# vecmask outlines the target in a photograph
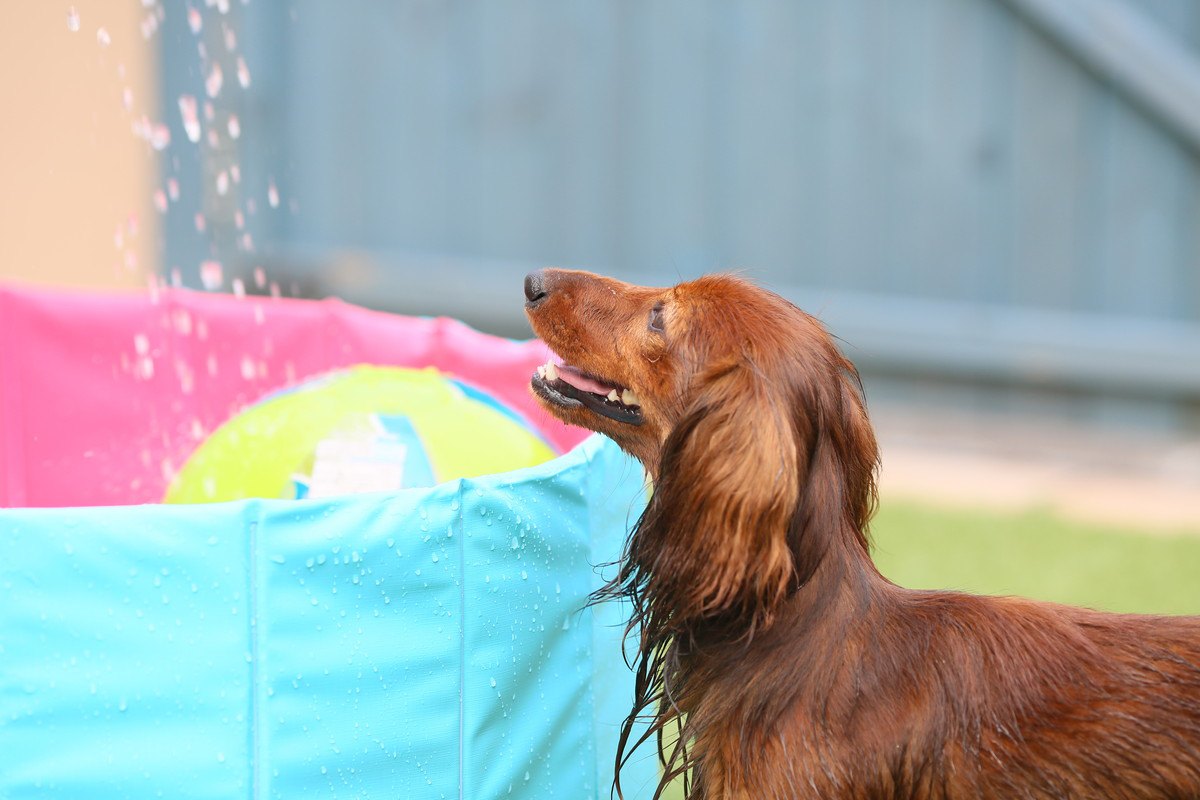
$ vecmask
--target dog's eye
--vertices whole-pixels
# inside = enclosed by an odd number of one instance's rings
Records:
[[[658,303],[650,311],[648,322],[648,328],[652,331],[660,334],[665,333],[665,323],[662,303]]]

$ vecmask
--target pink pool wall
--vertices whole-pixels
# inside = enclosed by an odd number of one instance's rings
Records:
[[[581,441],[587,432],[558,423],[536,406],[527,389],[529,376],[549,353],[539,341],[516,342],[483,334],[451,319],[402,317],[359,308],[334,300],[310,301],[165,290],[137,294],[99,295],[0,286],[0,507],[58,507],[159,502],[171,477],[201,440],[240,409],[268,393],[333,369],[361,363],[407,366],[435,365],[485,390],[529,419],[561,453]]]

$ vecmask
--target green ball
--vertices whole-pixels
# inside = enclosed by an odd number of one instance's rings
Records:
[[[167,503],[205,503],[251,498],[290,498],[432,486],[443,481],[508,471],[541,463],[556,456],[553,450],[524,420],[491,397],[432,368],[415,369],[361,365],[315,378],[293,389],[264,398],[220,427],[195,450],[166,490]]]

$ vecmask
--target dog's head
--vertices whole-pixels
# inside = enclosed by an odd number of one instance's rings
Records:
[[[678,611],[704,616],[740,607],[760,618],[814,571],[828,544],[823,538],[847,527],[862,536],[874,505],[875,438],[867,421],[856,373],[819,322],[780,297],[732,275],[714,275],[668,288],[641,287],[580,271],[546,269],[525,278],[526,311],[534,330],[561,359],[542,366],[532,378],[532,390],[551,413],[565,421],[608,435],[643,463],[655,481],[655,494],[630,552]]]

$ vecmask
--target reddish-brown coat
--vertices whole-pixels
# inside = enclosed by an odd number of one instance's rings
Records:
[[[539,279],[545,295],[527,309],[536,332],[569,363],[638,392],[644,420],[636,426],[548,402],[546,407],[567,421],[606,433],[644,463],[656,482],[653,498],[633,533],[617,579],[606,593],[631,599],[640,642],[634,715],[650,713],[652,734],[680,726],[687,749],[664,745],[668,776],[686,770],[691,776],[689,799],[897,798],[1200,798],[1200,619],[1110,614],[1026,600],[903,589],[882,578],[869,557],[866,527],[873,511],[878,453],[854,369],[818,322],[777,296],[732,276],[712,276],[664,290],[638,287],[581,272],[548,270]],[[657,305],[666,333],[645,321]],[[635,743],[624,738],[618,762]],[[631,714],[626,738],[638,729]]]

